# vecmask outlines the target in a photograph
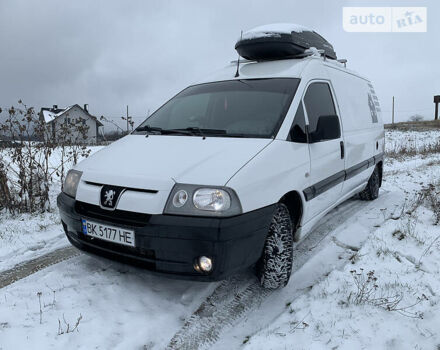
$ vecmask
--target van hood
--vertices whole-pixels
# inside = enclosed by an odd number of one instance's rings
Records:
[[[83,172],[82,180],[102,184],[135,188],[158,190],[170,190],[175,183],[182,183],[206,185],[225,185],[232,176],[261,150],[273,141],[272,139],[231,138],[213,137],[204,138],[197,136],[151,135],[128,135],[97,152],[77,165],[76,169]]]

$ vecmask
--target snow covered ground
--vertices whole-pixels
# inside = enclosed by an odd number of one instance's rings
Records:
[[[386,160],[384,183],[378,200],[366,203],[352,198],[328,214],[312,234],[298,245],[293,275],[287,288],[265,294],[253,288],[254,279],[250,273],[223,283],[208,284],[170,280],[139,269],[82,255],[49,267],[0,290],[0,349],[36,348],[163,349],[177,332],[176,343],[187,349],[197,348],[187,339],[196,339],[200,348],[233,349],[239,348],[260,349],[394,349],[437,349],[440,343],[440,226],[435,224],[435,217],[428,198],[417,201],[421,192],[427,197],[440,189],[428,187],[440,179],[440,153],[424,153],[399,156]],[[0,220],[0,272],[19,262],[67,244],[54,212],[39,217],[21,216],[18,220],[3,216]],[[440,140],[440,132],[409,132],[387,131],[387,151],[392,152],[400,147],[421,149]],[[198,307],[207,299],[214,311],[202,313]]]
[[[415,167],[408,167],[412,173],[404,171],[386,180],[378,205],[386,221],[381,224],[369,225],[370,231],[363,244],[359,236],[362,231],[354,222],[341,232],[335,232],[335,237],[343,243],[351,242],[352,256],[318,282],[303,286],[309,291],[293,299],[285,290],[275,297],[285,308],[269,322],[254,322],[254,315],[241,325],[241,335],[248,334],[240,339],[235,333],[231,338],[231,344],[238,346],[239,340],[249,349],[272,349],[283,349],[287,348],[306,349],[437,349],[440,343],[440,304],[440,226],[435,225],[435,216],[428,202],[416,203],[419,190],[435,179],[439,179],[440,166],[426,167],[422,166],[414,173]],[[388,199],[383,192],[404,194],[401,199],[401,209],[391,214]],[[307,265],[313,264],[313,258],[301,269],[307,278]],[[268,308],[271,301],[266,301],[261,310]],[[292,280],[288,288],[296,283]],[[340,238],[345,231],[346,237]],[[440,194],[440,187],[435,190]]]
[[[14,218],[7,214],[3,214],[0,218],[0,271],[8,269],[21,262],[41,255],[68,244],[64,237],[64,233],[59,223],[59,216],[57,211],[36,215],[23,214],[18,218]]]
[[[14,217],[7,213],[0,213],[0,271],[8,269],[23,261],[32,259],[53,250],[69,244],[64,235],[56,206],[56,197],[59,193],[61,189],[60,179],[54,176],[52,185],[50,191],[50,202],[51,208],[49,212],[34,215],[24,214]],[[55,150],[52,154],[50,160],[51,166],[55,168],[60,162],[60,154]],[[103,148],[100,146],[92,146],[90,149],[92,154]],[[70,168],[73,164],[66,164],[66,168]],[[8,161],[8,157],[3,155],[5,161]]]

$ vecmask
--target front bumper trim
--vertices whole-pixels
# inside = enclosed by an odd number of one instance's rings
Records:
[[[78,202],[62,193],[56,198],[61,218],[68,240],[77,248],[91,254],[143,267],[150,270],[178,278],[211,281],[219,280],[255,264],[261,256],[271,219],[275,209],[275,205],[268,206],[251,212],[228,218],[210,217],[199,217],[168,215],[146,215],[141,218],[146,222],[141,222],[136,214],[130,212],[127,218],[134,216],[137,222],[131,223],[125,216],[101,217],[92,204]],[[136,241],[136,248],[126,247],[117,244],[96,239],[91,240],[82,233],[81,218],[96,220],[105,224],[118,225],[135,231]],[[197,272],[194,268],[194,260],[200,256],[210,256],[214,262],[213,270],[208,274]],[[88,211],[78,210],[81,206],[86,207]]]

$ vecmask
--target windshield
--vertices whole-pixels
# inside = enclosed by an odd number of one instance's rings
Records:
[[[192,135],[196,133],[206,136],[255,137],[270,138],[275,136],[286,114],[298,86],[300,79],[284,78],[272,78],[268,79],[258,79],[238,80],[208,83],[189,87],[181,92],[165,104],[140,125],[134,133],[149,132],[163,134]]]

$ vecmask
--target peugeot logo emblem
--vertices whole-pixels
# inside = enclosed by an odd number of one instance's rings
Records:
[[[113,203],[114,195],[117,193],[113,190],[109,190],[105,192],[105,198],[104,205],[109,205],[107,206],[113,207]]]
[[[114,210],[115,209],[122,194],[125,190],[125,188],[117,186],[104,185],[101,189],[100,200],[101,207],[104,209],[110,210]]]

